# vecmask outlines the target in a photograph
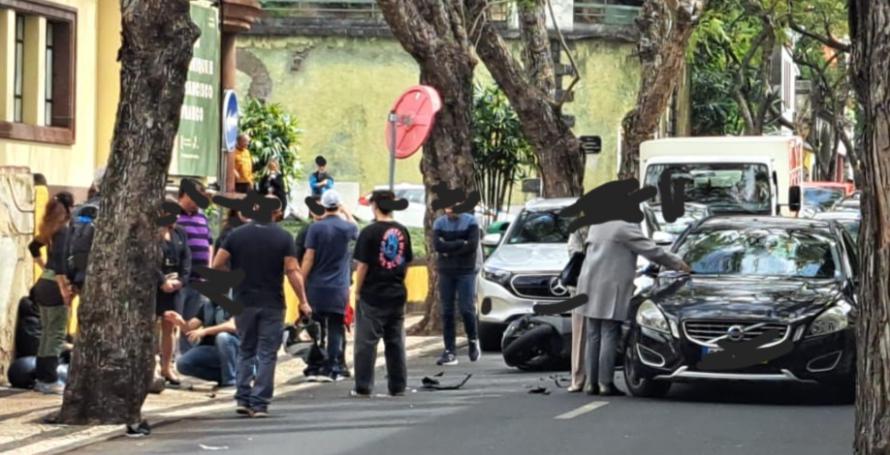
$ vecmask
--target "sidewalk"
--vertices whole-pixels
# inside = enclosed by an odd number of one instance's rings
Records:
[[[44,424],[41,419],[60,408],[62,396],[50,396],[31,391],[1,387],[0,395],[0,453],[33,454],[60,453],[97,442],[124,435],[124,425],[108,425],[88,427]],[[160,394],[149,394],[143,407],[143,416],[153,427],[212,412],[234,408],[233,395],[235,390],[213,391],[214,383],[183,377],[182,389],[167,389]],[[304,361],[281,352],[277,369],[275,396],[280,396],[307,390],[324,385],[315,383],[303,383]],[[415,337],[409,336],[405,342],[409,359],[441,350],[441,337]],[[421,316],[409,316],[406,320],[406,328],[420,321]],[[384,365],[381,342],[377,362],[378,368]],[[347,360],[352,358],[351,336],[347,351]],[[272,407],[274,413],[274,400]]]

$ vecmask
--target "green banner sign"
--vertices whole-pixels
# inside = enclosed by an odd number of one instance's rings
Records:
[[[220,45],[221,39],[218,9],[205,2],[191,2],[191,20],[201,29],[201,36],[195,44],[187,78],[179,128],[174,145],[174,152],[170,170],[171,175],[205,177],[218,175],[220,148]]]

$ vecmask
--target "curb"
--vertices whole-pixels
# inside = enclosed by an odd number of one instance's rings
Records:
[[[74,431],[70,434],[51,437],[43,441],[37,441],[15,449],[17,453],[43,455],[66,453],[80,448],[114,439],[123,436],[121,429],[122,425],[105,425],[81,427],[59,425],[59,429],[83,429]],[[150,425],[155,428],[184,420],[189,417],[231,408],[232,404],[232,397],[227,395],[222,397],[213,398],[199,405],[184,405],[160,411],[154,416],[142,416],[147,419],[151,419]],[[406,358],[410,359],[419,357],[441,349],[441,338],[437,336],[431,336],[419,341],[412,346],[406,348]],[[296,393],[325,385],[320,383],[302,383],[292,384],[285,382],[276,386],[275,398],[280,398],[292,395]],[[385,360],[384,356],[378,356],[375,369],[385,367]],[[77,439],[72,442],[57,439],[66,439],[68,438]],[[279,358],[283,357],[291,359],[290,355],[282,354]],[[465,341],[459,340],[458,345],[464,345]]]

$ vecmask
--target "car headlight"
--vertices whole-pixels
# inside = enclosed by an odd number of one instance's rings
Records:
[[[637,311],[636,317],[636,321],[639,326],[665,333],[670,333],[670,328],[667,319],[658,307],[650,300],[645,300],[640,306]]]
[[[837,304],[822,312],[819,316],[814,319],[806,333],[806,337],[815,337],[834,333],[847,328],[849,324],[848,319],[848,315],[853,307],[847,301],[839,301]]]
[[[490,267],[483,268],[483,277],[487,280],[495,282],[501,285],[506,287],[508,285],[511,274],[509,271],[504,270]]]

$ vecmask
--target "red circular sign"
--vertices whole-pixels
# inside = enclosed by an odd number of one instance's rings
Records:
[[[419,85],[410,88],[398,98],[391,111],[396,117],[396,139],[395,158],[402,159],[412,156],[425,143],[433,126],[435,115],[441,108],[441,99],[437,91],[433,87]],[[391,123],[388,118],[386,125],[386,138],[388,149],[392,150],[392,138]]]

